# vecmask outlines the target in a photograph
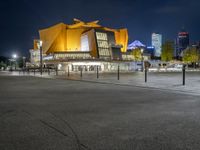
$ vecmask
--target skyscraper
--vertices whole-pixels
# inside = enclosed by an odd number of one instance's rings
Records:
[[[162,43],[162,35],[161,34],[153,33],[152,34],[152,45],[155,49],[154,54],[155,57],[161,57]]]
[[[177,44],[176,48],[177,46],[176,52],[176,56],[180,58],[181,56],[182,58],[182,54],[183,50],[185,50],[189,45],[189,34],[190,33],[186,32],[183,28],[182,31],[178,33],[177,41],[176,45]]]

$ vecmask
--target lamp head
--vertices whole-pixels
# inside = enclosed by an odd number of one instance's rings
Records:
[[[40,41],[39,44],[40,42],[40,47],[42,47],[43,41],[41,39]]]
[[[17,54],[13,54],[12,56],[15,60],[17,58]]]
[[[43,42],[42,40],[38,40],[37,42],[37,46],[39,50],[42,46]]]

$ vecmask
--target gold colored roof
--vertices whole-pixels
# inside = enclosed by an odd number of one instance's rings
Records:
[[[123,45],[122,52],[125,52],[127,47],[128,39],[128,33],[127,29],[113,29],[105,27],[102,26],[98,24],[99,22],[98,20],[90,22],[85,22],[75,18],[73,19],[74,23],[70,25],[68,24],[60,23],[45,29],[39,30],[40,38],[43,42],[43,46],[42,46],[44,54],[45,53],[52,53],[58,51],[65,51],[76,50],[80,50],[80,38],[82,34],[83,33],[88,30],[93,28],[100,29],[108,31],[111,31],[115,33],[116,44],[118,44]]]

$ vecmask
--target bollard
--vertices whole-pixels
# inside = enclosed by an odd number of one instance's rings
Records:
[[[64,69],[64,74],[67,75],[67,71],[65,70]]]
[[[40,74],[42,77],[43,72],[43,68],[41,66],[40,70]]]
[[[33,69],[34,73],[34,77],[35,75],[35,68]]]
[[[83,70],[81,66],[81,68],[80,75],[82,79],[82,70]]]
[[[147,81],[147,71],[148,71],[147,67],[145,67],[145,84]]]
[[[48,67],[48,75],[50,75],[50,69]]]
[[[120,66],[118,64],[118,76],[117,77],[119,81],[120,79]]]
[[[185,71],[186,65],[183,65],[182,71],[183,75],[183,85],[185,85]]]
[[[68,78],[70,73],[69,70],[69,66],[67,67],[68,71],[68,72],[67,76],[68,74]]]
[[[56,73],[56,76],[58,76],[58,70],[57,65],[55,69]]]
[[[99,77],[99,67],[97,65],[97,80]]]

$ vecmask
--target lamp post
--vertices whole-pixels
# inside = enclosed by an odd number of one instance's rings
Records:
[[[198,67],[199,69],[200,61],[200,47],[198,47]]]
[[[141,69],[142,73],[144,69],[144,58],[143,57],[144,49],[142,47],[141,52]]]
[[[43,64],[42,51],[42,46],[43,42],[40,40],[39,40],[37,45],[39,50],[40,50],[40,73],[42,76],[43,68]]]
[[[10,66],[10,71],[12,72],[13,71],[12,68],[12,61],[14,60],[10,59],[9,58]]]
[[[26,61],[25,63],[26,59],[26,57],[22,57],[23,61],[23,69],[25,69],[26,65]]]
[[[15,64],[15,72],[16,70],[16,65],[17,61],[16,63],[17,55],[18,54],[13,54],[12,57]]]

